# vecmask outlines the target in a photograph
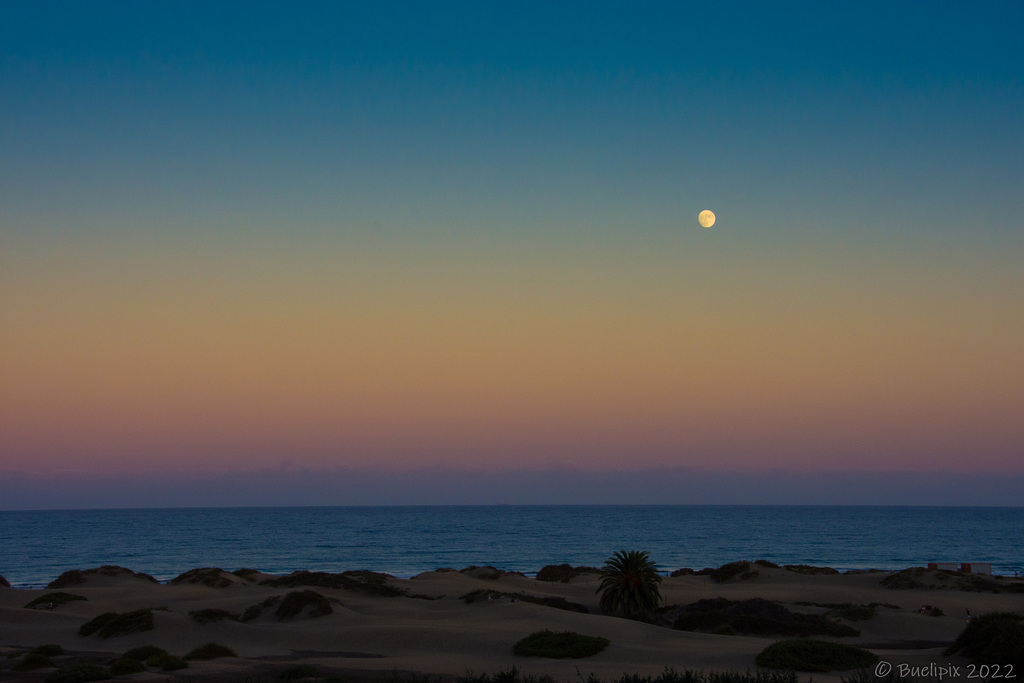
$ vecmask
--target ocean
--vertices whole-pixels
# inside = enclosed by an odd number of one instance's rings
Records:
[[[14,587],[42,587],[65,571],[113,564],[148,573],[163,581],[197,567],[252,568],[279,575],[300,569],[335,572],[364,569],[405,577],[438,568],[490,565],[531,575],[547,564],[600,565],[618,549],[647,550],[665,573],[683,567],[716,567],[731,561],[764,559],[780,564],[809,564],[840,569],[900,569],[936,561],[990,561],[996,574],[1024,573],[1024,508],[961,507],[757,506],[399,506],[387,507],[208,508],[0,512],[0,572]]]

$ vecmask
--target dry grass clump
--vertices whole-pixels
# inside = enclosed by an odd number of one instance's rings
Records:
[[[297,571],[283,577],[263,581],[259,584],[277,587],[294,587],[307,586],[325,588],[341,589],[365,593],[369,595],[389,597],[407,596],[407,592],[403,589],[387,584],[390,575],[366,571],[349,571],[338,573]]]
[[[721,598],[700,600],[685,606],[675,606],[658,610],[659,622],[667,621],[677,630],[706,632],[724,635],[742,634],[751,635],[809,636],[818,635],[837,637],[856,637],[861,633],[847,625],[837,623],[821,615],[795,613],[780,604],[760,598],[736,601]]]
[[[836,575],[840,573],[838,570],[827,566],[823,567],[814,566],[803,564],[791,565],[784,565],[783,569],[801,574],[810,575]]]
[[[878,661],[878,657],[867,650],[847,645],[809,639],[788,639],[771,644],[756,656],[755,662],[759,667],[810,672],[844,671],[854,669],[860,669],[872,666]]]
[[[206,661],[223,657],[237,657],[237,654],[230,648],[218,643],[211,642],[197,648],[184,655],[183,660],[190,660]]]
[[[738,577],[739,580],[748,580],[759,576],[759,572],[754,568],[754,564],[748,561],[739,561],[726,564],[712,571],[710,575],[715,582],[722,583]]]
[[[606,648],[610,642],[607,638],[580,635],[574,632],[553,632],[549,630],[543,630],[531,634],[518,641],[513,648],[513,654],[520,656],[528,656],[554,658],[582,658],[594,655]]]

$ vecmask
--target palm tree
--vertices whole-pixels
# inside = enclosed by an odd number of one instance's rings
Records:
[[[656,608],[661,599],[658,585],[661,579],[647,551],[628,551],[620,550],[607,560],[601,571],[602,579],[596,592],[601,593],[600,602],[601,609],[608,614],[620,612],[627,617],[639,612]]]

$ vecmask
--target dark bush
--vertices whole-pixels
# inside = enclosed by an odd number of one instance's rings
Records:
[[[531,656],[553,658],[581,658],[591,656],[603,650],[610,643],[609,639],[582,635],[572,632],[562,632],[558,633],[547,630],[532,633],[532,634],[518,641],[513,648],[513,654],[521,656]]]
[[[147,666],[160,669],[164,671],[170,671],[183,669],[187,667],[188,663],[182,659],[165,652],[160,654],[156,654],[148,658],[145,662]]]
[[[51,604],[55,608],[68,602],[77,601],[87,601],[86,597],[79,595],[63,592],[56,592],[42,595],[36,598],[25,605],[25,609],[32,609],[40,606],[47,607]]]
[[[739,561],[726,564],[711,572],[710,576],[715,582],[722,583],[736,577],[743,579],[749,579],[754,578],[760,574],[753,567],[753,563],[746,561]]]
[[[0,587],[9,588],[10,588],[10,583],[2,576],[0,576]]]
[[[595,567],[583,566],[574,567],[568,564],[560,564],[558,565],[548,565],[542,568],[535,577],[538,581],[567,583],[578,576],[589,573],[600,574],[600,569]]]
[[[1015,613],[1000,612],[981,615],[970,622],[944,654],[949,655],[960,653],[976,664],[989,664],[1012,665],[1016,671],[1024,671],[1024,616]]]
[[[63,647],[57,644],[46,644],[35,647],[27,654],[35,654],[50,657],[60,656],[66,653]]]
[[[50,656],[45,655],[34,652],[28,652],[12,669],[20,672],[25,671],[29,671],[41,668],[53,667],[54,663]]]
[[[779,565],[773,562],[763,559],[755,560],[754,564],[766,568],[770,568],[779,569],[780,567]]]
[[[827,606],[830,608],[825,614],[825,616],[839,618],[851,621],[862,621],[871,619],[876,615],[875,607],[871,605],[861,605],[850,603],[841,603]]]
[[[116,676],[129,675],[146,671],[146,668],[140,660],[122,657],[113,662],[110,666],[111,674]]]
[[[760,598],[756,598],[740,601],[733,601],[723,598],[701,600],[682,607],[667,608],[660,611],[669,617],[673,628],[686,631],[702,631],[722,634],[730,632],[751,635],[763,635],[804,636],[821,635],[837,637],[856,637],[860,633],[848,625],[840,624],[820,615],[794,613],[782,605]]]
[[[873,665],[878,661],[878,657],[866,650],[847,645],[809,639],[790,639],[773,643],[756,656],[755,663],[760,667],[811,672],[843,671],[868,667]]]
[[[134,647],[123,654],[121,658],[129,659],[133,659],[144,662],[157,655],[167,654],[166,650],[152,645]]]
[[[124,576],[139,578],[154,583],[159,583],[153,576],[141,572],[137,572],[121,567],[113,565],[105,565],[98,568],[86,570],[70,570],[63,573],[45,588],[50,589],[60,589],[82,584],[86,582],[88,576],[92,575],[113,577]]]
[[[187,571],[181,574],[170,581],[171,584],[199,584],[216,588],[223,588],[231,586],[235,582],[223,575],[226,573],[220,568],[198,568]]]
[[[87,683],[106,680],[111,677],[111,673],[108,668],[93,664],[77,664],[70,666],[61,668],[47,675],[44,679],[45,683]]]
[[[245,609],[239,619],[242,622],[249,622],[259,617],[264,610],[280,602],[282,598],[279,596],[271,596],[260,603],[256,605],[252,605]]]
[[[275,611],[276,620],[280,621],[294,618],[300,615],[309,606],[308,618],[322,617],[333,613],[333,609],[325,596],[312,590],[289,592],[283,599]]]
[[[790,571],[801,574],[816,575],[833,575],[841,573],[837,570],[830,567],[820,567],[803,564],[797,565],[784,565],[783,568]]]
[[[237,657],[237,654],[231,649],[221,644],[211,642],[192,650],[183,657],[184,660],[196,660],[201,661],[210,660],[223,657]]]
[[[189,616],[196,622],[201,624],[214,623],[224,620],[240,621],[240,615],[226,610],[213,608],[206,608],[198,610],[193,610],[189,612]]]
[[[254,569],[250,568],[241,568],[230,573],[234,575],[244,579],[252,581],[260,573],[259,570]]]
[[[389,597],[407,596],[405,589],[392,586],[387,583],[388,575],[366,571],[349,571],[338,574],[322,572],[297,571],[286,576],[262,581],[259,585],[267,585],[277,587],[295,587],[306,586],[341,589],[366,593],[370,595]]]
[[[110,612],[99,615],[79,628],[79,636],[88,636],[94,633],[104,639],[115,636],[140,631],[152,630],[155,626],[152,611],[149,607],[125,613],[118,613]]]

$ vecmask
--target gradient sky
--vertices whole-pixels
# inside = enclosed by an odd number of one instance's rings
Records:
[[[1024,21],[1024,3],[648,3],[365,3],[7,2],[0,4],[0,475],[32,495],[61,479],[62,500],[76,500],[75,483],[189,477],[223,482],[270,472],[375,472],[378,489],[420,471],[452,473],[434,502],[459,502],[459,472],[697,472],[714,477],[847,475],[860,482],[917,473],[946,482],[921,500],[937,502],[966,475],[1024,482]],[[719,216],[711,230],[696,223],[702,208]]]

